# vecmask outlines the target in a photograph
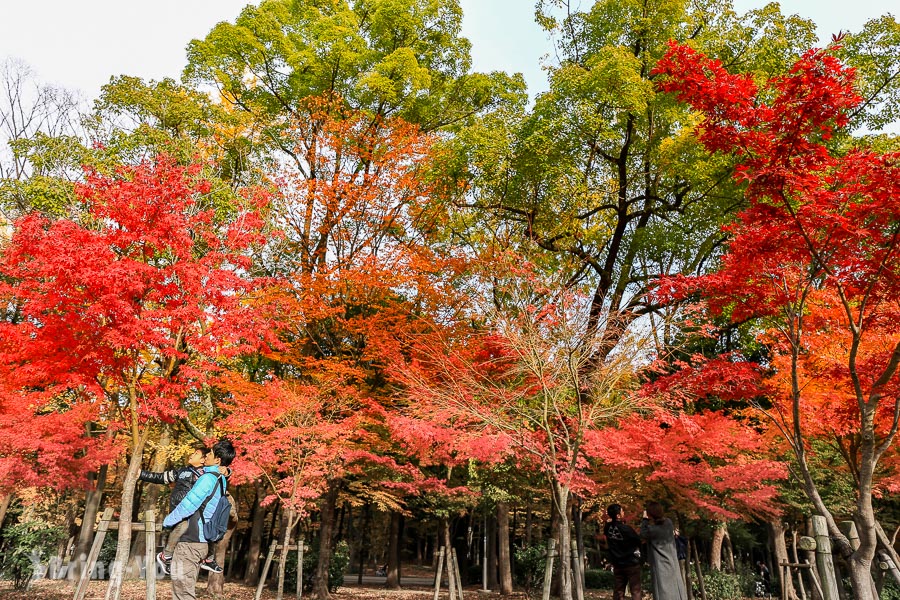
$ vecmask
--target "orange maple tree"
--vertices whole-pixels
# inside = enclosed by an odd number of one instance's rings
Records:
[[[269,476],[272,494],[280,496],[291,509],[309,510],[318,498],[320,532],[319,561],[313,583],[317,598],[328,597],[327,575],[332,551],[334,513],[339,494],[352,481],[355,494],[380,503],[383,508],[401,510],[404,496],[431,486],[394,447],[385,424],[394,411],[393,391],[386,368],[402,350],[402,340],[446,303],[441,293],[457,269],[455,260],[443,257],[432,248],[429,237],[439,214],[431,208],[431,188],[422,167],[429,157],[432,138],[402,120],[377,117],[346,107],[338,97],[307,98],[298,109],[299,118],[286,130],[282,143],[288,157],[277,177],[279,193],[274,200],[275,220],[284,236],[271,246],[269,268],[285,280],[288,292],[282,302],[282,320],[290,325],[280,331],[284,349],[263,358],[255,385],[229,386],[233,401],[222,427],[235,435],[247,460],[247,477]]]

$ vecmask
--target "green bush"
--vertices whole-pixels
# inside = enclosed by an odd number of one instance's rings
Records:
[[[58,543],[66,535],[61,527],[48,525],[42,522],[25,522],[3,528],[0,546],[0,573],[4,578],[13,580],[15,589],[24,589],[27,585],[34,572],[34,568],[36,564],[48,561],[50,556],[56,549]]]
[[[538,544],[514,549],[514,556],[513,573],[516,583],[524,588],[527,595],[530,596],[532,590],[540,588],[543,584],[546,561],[546,548],[544,544]]]
[[[118,540],[118,532],[115,530],[108,530],[100,549],[92,577],[100,579],[107,579],[109,575],[108,569],[112,564],[116,556]]]
[[[328,587],[330,591],[335,592],[344,582],[344,576],[350,560],[348,543],[344,541],[339,541],[333,551],[329,567]],[[305,549],[303,557],[303,589],[308,592],[312,590],[313,579],[318,563],[318,549]],[[297,551],[293,550],[288,553],[285,569],[285,590],[296,590],[297,572]],[[270,568],[277,569],[277,560]]]
[[[886,579],[880,596],[880,600],[900,600],[900,587],[892,580]],[[886,577],[890,577],[889,573]]]
[[[613,572],[605,569],[587,569],[584,574],[585,583],[585,587],[589,589],[599,589],[612,590],[614,586],[614,576]]]
[[[745,570],[733,573],[715,570],[706,571],[703,577],[707,600],[739,600],[746,597],[753,597],[755,593],[755,579],[752,572]]]

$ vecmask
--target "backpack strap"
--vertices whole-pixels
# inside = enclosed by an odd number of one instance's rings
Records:
[[[201,521],[205,523],[204,513],[205,509],[212,498],[216,490],[216,486],[214,485],[213,489],[203,502],[198,509]],[[221,474],[217,474],[217,481],[221,490],[220,497],[224,496],[224,486],[222,482],[223,477]]]

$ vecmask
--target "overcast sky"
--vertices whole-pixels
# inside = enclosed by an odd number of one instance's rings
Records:
[[[234,19],[248,0],[30,0],[5,2],[0,21],[0,58],[14,55],[29,64],[41,80],[81,90],[86,98],[93,98],[112,75],[126,74],[156,79],[167,76],[178,78],[185,63],[185,48],[190,39],[202,37],[219,21]],[[546,89],[546,81],[540,59],[551,51],[546,35],[533,21],[534,0],[460,0],[465,13],[464,34],[472,41],[474,67],[479,71],[502,70],[524,73],[532,93]],[[819,27],[820,38],[827,39],[838,30],[858,30],[865,21],[888,12],[896,3],[890,0],[783,0],[781,10],[813,19]],[[741,11],[764,5],[763,0],[735,0],[736,8]],[[590,0],[581,0],[586,7]]]

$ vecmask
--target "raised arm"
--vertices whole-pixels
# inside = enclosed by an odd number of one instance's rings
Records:
[[[139,479],[146,482],[156,484],[168,484],[177,480],[179,469],[169,469],[169,470],[158,472],[143,470],[140,471]]]

